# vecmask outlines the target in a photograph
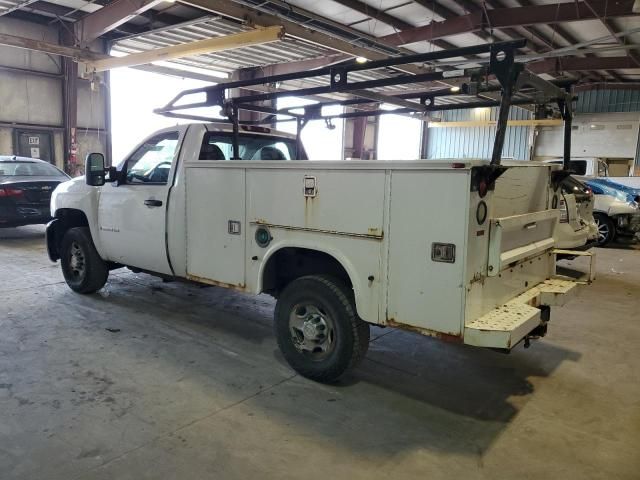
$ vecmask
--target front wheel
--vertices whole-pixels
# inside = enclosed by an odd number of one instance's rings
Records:
[[[607,215],[600,213],[594,213],[594,219],[596,224],[598,228],[598,234],[597,243],[596,243],[598,247],[603,247],[609,244],[614,239],[616,231],[615,230],[615,226],[613,222]]]
[[[104,286],[107,280],[109,272],[108,266],[99,255],[93,243],[89,229],[85,227],[76,227],[70,229],[65,233],[61,243],[60,256],[62,271],[66,282],[71,289],[79,293],[86,294],[95,292]]]
[[[369,326],[357,316],[351,290],[338,279],[322,275],[314,275],[299,278],[290,283],[281,294],[275,307],[275,332],[279,347],[283,355],[292,368],[304,377],[321,382],[329,382],[334,381],[361,361],[367,351],[369,342]]]

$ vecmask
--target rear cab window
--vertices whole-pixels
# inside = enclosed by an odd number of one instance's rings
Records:
[[[278,160],[282,161],[299,160],[307,160],[306,154],[303,149],[296,156],[296,143],[295,139],[273,136],[242,133],[239,136],[239,159],[233,159],[233,134],[229,132],[206,132],[204,135],[199,156],[199,160]]]

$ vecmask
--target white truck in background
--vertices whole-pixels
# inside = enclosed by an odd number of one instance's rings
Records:
[[[630,175],[622,176],[610,176],[609,171],[609,166],[605,160],[597,157],[573,157],[571,160],[571,169],[576,175],[591,178],[603,178],[611,182],[636,189],[640,189],[640,176],[634,176]],[[554,160],[555,163],[562,164],[562,159]],[[633,170],[629,169],[630,173]]]
[[[299,374],[320,381],[333,381],[361,360],[369,344],[369,325],[398,327],[458,343],[507,351],[546,333],[550,306],[563,304],[577,289],[577,281],[556,275],[555,234],[560,216],[560,188],[552,173],[561,167],[551,164],[511,162],[492,169],[488,161],[472,160],[364,161],[306,162],[294,136],[259,127],[243,127],[236,137],[240,156],[232,161],[233,135],[228,126],[199,123],[161,130],[148,138],[116,167],[105,170],[102,154],[89,155],[85,175],[62,184],[52,193],[51,212],[54,219],[47,227],[47,244],[50,260],[59,260],[68,286],[79,293],[94,293],[106,283],[110,270],[124,266],[161,277],[215,285],[256,294],[264,292],[276,297],[275,333],[284,357]]]

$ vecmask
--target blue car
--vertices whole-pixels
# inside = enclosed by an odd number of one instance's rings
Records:
[[[640,188],[636,188],[618,183],[608,177],[598,177],[589,180],[583,183],[592,184],[591,189],[600,187],[606,189],[616,190],[621,192],[627,195],[627,199],[639,203],[640,197]]]

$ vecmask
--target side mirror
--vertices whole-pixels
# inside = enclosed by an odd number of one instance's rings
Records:
[[[85,163],[85,180],[87,185],[94,186],[100,186],[104,185],[106,181],[105,174],[105,159],[103,153],[91,153],[87,155]]]

